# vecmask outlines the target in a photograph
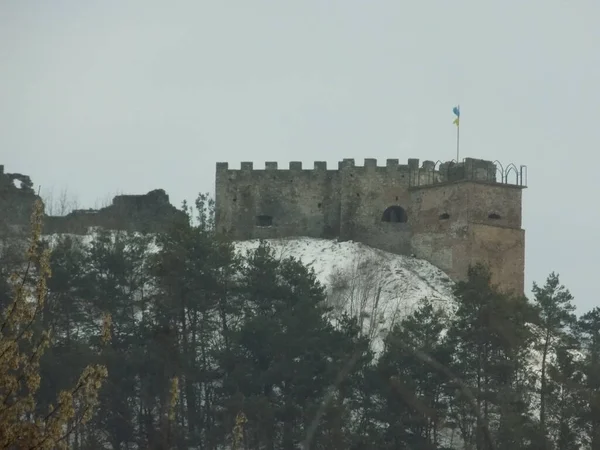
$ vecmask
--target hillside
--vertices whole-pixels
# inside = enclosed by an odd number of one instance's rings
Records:
[[[452,293],[453,283],[446,274],[428,262],[413,257],[398,255],[378,250],[356,242],[340,242],[332,240],[307,238],[288,238],[267,240],[277,256],[283,258],[293,256],[309,267],[313,268],[318,279],[326,288],[330,304],[339,312],[344,311],[363,318],[363,328],[371,336],[375,351],[381,350],[381,338],[393,324],[412,312],[417,301],[425,297],[451,314],[456,306]],[[236,242],[236,250],[243,253],[258,247],[260,240]]]
[[[451,315],[456,305],[452,293],[453,283],[444,272],[426,261],[412,257],[394,254],[372,248],[361,243],[299,237],[294,238],[266,240],[277,258],[294,257],[313,269],[318,280],[326,289],[329,303],[337,314],[344,312],[361,317],[364,331],[370,336],[374,350],[378,353],[381,349],[382,338],[392,325],[411,313],[419,299],[427,298]],[[250,240],[234,242],[236,251],[242,254],[257,248],[261,240]],[[83,236],[71,235],[85,245],[92,241],[95,235],[91,233]],[[55,234],[47,237],[51,243],[61,235]]]
[[[243,325],[245,340],[238,342],[241,353],[237,353],[235,366],[249,365],[244,371],[230,373],[253,383],[261,382],[261,358],[277,356],[279,363],[268,366],[268,373],[288,367],[295,372],[307,371],[306,376],[314,370],[311,364],[322,359],[326,365],[332,364],[332,374],[344,373],[337,365],[346,360],[336,360],[327,355],[327,348],[320,343],[311,349],[311,336],[316,336],[310,327],[313,320],[334,321],[344,313],[360,318],[361,329],[375,352],[375,358],[354,375],[357,379],[356,398],[344,404],[348,411],[351,429],[347,433],[361,435],[359,423],[350,418],[362,411],[374,427],[392,426],[396,419],[385,419],[389,415],[410,413],[399,405],[385,404],[393,374],[403,374],[410,385],[410,391],[433,388],[437,393],[440,386],[446,389],[451,387],[454,378],[404,353],[402,348],[396,348],[397,333],[384,350],[383,339],[392,326],[416,312],[398,333],[413,332],[408,338],[428,355],[443,362],[446,367],[464,364],[457,375],[462,379],[466,374],[465,383],[474,383],[469,367],[473,367],[473,357],[482,353],[473,354],[472,347],[476,344],[466,336],[467,346],[461,349],[459,344],[446,348],[442,338],[450,328],[456,333],[461,329],[452,327],[461,321],[469,328],[476,319],[462,308],[460,315],[454,315],[459,305],[453,293],[455,285],[444,272],[425,261],[409,256],[402,256],[371,248],[361,243],[309,238],[291,238],[266,240],[275,260],[269,255],[269,272],[238,271],[236,263],[227,263],[236,268],[235,275],[225,275],[231,277],[218,282],[213,286],[210,276],[207,283],[203,282],[204,262],[223,254],[225,261],[233,261],[227,246],[223,247],[209,235],[196,242],[187,235],[174,235],[166,241],[167,251],[160,254],[162,259],[166,254],[170,276],[161,280],[147,270],[148,256],[159,251],[151,236],[131,236],[126,238],[120,234],[102,234],[90,233],[84,236],[68,235],[88,249],[86,262],[80,267],[67,265],[68,270],[63,272],[63,285],[56,286],[54,296],[57,308],[62,308],[62,302],[74,294],[83,307],[78,314],[82,314],[81,324],[76,326],[82,330],[77,339],[85,344],[92,337],[82,331],[86,328],[87,313],[92,312],[89,318],[98,325],[100,318],[93,315],[95,308],[112,308],[119,323],[120,328],[127,331],[130,352],[140,352],[140,361],[146,361],[145,352],[160,360],[170,358],[161,354],[153,338],[148,338],[146,333],[159,325],[157,313],[168,314],[172,323],[195,327],[195,331],[183,333],[178,339],[193,340],[203,331],[199,324],[206,324],[208,333],[198,346],[177,348],[180,353],[191,356],[185,360],[198,361],[199,352],[207,342],[217,356],[223,341],[219,329],[221,321],[221,302],[210,303],[221,295],[220,284],[225,287],[230,280],[247,277],[239,286],[250,290],[239,292],[234,289],[224,300],[240,312],[231,312],[230,322],[238,327]],[[515,330],[525,336],[525,327],[534,332],[534,337],[521,347],[518,368],[518,383],[522,387],[523,411],[514,411],[513,419],[523,421],[523,433],[527,430],[526,424],[535,424],[540,414],[540,394],[541,354],[538,350],[547,338],[531,323],[523,323],[520,329],[520,320],[513,322],[503,322],[502,329]],[[287,315],[288,308],[295,308],[295,288],[303,285],[288,277],[290,284],[286,284],[285,271],[288,263],[279,265],[279,260],[293,257],[314,271],[315,278],[325,287],[328,302],[334,312],[307,320],[306,311],[315,311],[321,298],[320,293],[316,289],[313,303],[300,314],[294,309]],[[460,404],[460,398],[443,394],[449,406],[431,404],[431,408],[440,408],[440,414],[448,418],[449,422],[431,423],[437,434],[437,442],[451,448],[459,448],[462,437],[457,435],[456,423],[459,413],[447,410]],[[475,298],[471,297],[471,301],[481,302],[480,307],[500,307],[500,309],[488,309],[494,314],[505,309],[501,304],[503,297],[489,296],[484,285],[474,285]],[[196,363],[193,374],[222,373],[232,370],[215,358]],[[284,395],[281,382],[277,381],[256,399],[259,403],[267,399],[275,410]],[[250,254],[259,247],[261,240],[234,241],[233,249],[241,255]],[[63,245],[57,261],[58,269],[72,257],[72,262],[81,261],[76,251],[70,256]],[[208,382],[196,383],[194,389],[212,389],[216,394],[225,378]],[[493,325],[481,330],[487,333],[485,346],[499,335],[497,325]],[[494,402],[490,418],[495,424],[499,423],[503,413]],[[367,408],[354,403],[364,394],[368,398],[374,397],[374,403]],[[211,404],[198,403],[193,408],[206,414],[214,414]],[[553,364],[562,364],[557,358],[555,348],[550,348],[546,360]],[[578,364],[584,364],[584,355],[570,351],[568,357]],[[255,269],[262,264],[259,258],[257,267],[254,258],[242,258],[243,263]],[[426,297],[433,308],[424,310],[418,301]],[[343,351],[346,359],[350,349],[364,348],[355,346],[360,341],[354,341]],[[498,377],[492,370],[494,366],[486,367],[491,376],[490,389]],[[307,397],[301,394],[303,401],[318,401],[318,394],[311,394]],[[139,424],[132,418],[131,423],[133,434],[140,433]],[[143,400],[136,394],[129,400],[133,406]],[[261,303],[267,306],[266,313],[255,314]],[[57,243],[62,235],[48,235],[50,242]],[[298,387],[302,390],[312,383],[308,377]],[[468,408],[460,420],[473,420]],[[271,273],[279,274],[274,278],[268,278],[271,284],[265,286],[264,279]],[[145,369],[135,373],[136,367],[131,367],[131,376],[141,376]],[[108,273],[112,273],[110,283],[116,283],[111,289],[106,283]],[[433,385],[418,387],[431,377]],[[310,299],[312,294],[302,291],[302,299]],[[64,321],[59,310],[56,309],[56,320]],[[563,388],[558,381],[552,381],[554,389]],[[246,370],[255,371],[253,377],[247,379]],[[151,294],[155,289],[163,289],[158,297]],[[280,331],[295,325],[295,332]],[[189,315],[176,315],[176,311],[187,311]],[[316,359],[305,359],[305,351]],[[180,288],[186,297],[177,297]],[[72,286],[81,286],[82,290],[72,290]],[[324,389],[328,384],[325,380],[319,389]],[[306,275],[303,269],[299,272],[306,280]],[[167,303],[168,309],[163,309],[165,301],[174,303]],[[474,437],[464,434],[470,442]],[[368,379],[373,385],[363,385]],[[408,429],[395,432],[409,433]],[[464,294],[457,293],[458,298],[463,298]],[[421,321],[413,322],[418,315]],[[253,356],[246,356],[251,349]],[[113,399],[107,391],[107,399]],[[477,296],[480,291],[485,297]],[[218,398],[225,401],[228,397]],[[119,235],[118,243],[114,240]],[[202,303],[208,298],[209,303]],[[278,287],[271,291],[272,286]],[[556,409],[558,404],[551,406]],[[283,279],[283,285],[278,283]],[[254,320],[266,321],[260,323]],[[297,431],[301,433],[302,426]],[[552,439],[559,439],[553,435]]]

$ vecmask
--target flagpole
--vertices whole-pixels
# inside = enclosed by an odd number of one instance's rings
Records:
[[[456,158],[457,164],[460,162],[459,157],[459,139],[460,133],[459,135],[460,125],[460,116],[458,117],[457,130],[456,144],[457,148],[457,160]],[[458,105],[458,109],[460,113],[460,105]]]

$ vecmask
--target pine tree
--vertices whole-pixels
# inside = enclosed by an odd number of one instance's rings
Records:
[[[48,291],[41,318],[40,326],[51,331],[53,342],[40,360],[40,374],[42,378],[37,398],[37,412],[44,412],[54,400],[56,389],[66,389],[77,381],[77,376],[87,365],[99,363],[99,355],[90,345],[90,336],[94,334],[96,326],[89,314],[91,303],[87,297],[82,294],[81,290],[85,268],[83,247],[80,239],[69,236],[61,236],[53,240],[50,264],[52,276],[48,281]],[[72,449],[79,449],[84,439],[82,434],[83,426],[75,430],[72,441]]]
[[[328,320],[324,289],[316,280],[314,273],[293,258],[277,259],[267,244],[262,244],[248,255],[240,284],[240,293],[246,300],[241,324],[232,335],[232,352],[223,363],[227,370],[225,389],[228,394],[229,424],[241,410],[247,418],[246,431],[247,446],[251,448],[270,448],[295,449],[299,443],[309,441],[317,448],[325,440],[339,448],[345,448],[346,439],[338,417],[345,412],[341,383],[336,379],[353,356],[349,351],[358,328],[346,327],[337,330]],[[344,378],[350,380],[355,366],[351,366]],[[342,389],[350,389],[351,383]]]
[[[446,419],[447,411],[447,376],[430,363],[430,359],[447,366],[451,363],[452,353],[446,342],[445,333],[447,326],[447,318],[443,311],[435,308],[429,300],[425,299],[420,301],[417,310],[395,327],[386,339],[385,351],[378,362],[378,368],[385,407],[380,413],[380,420],[385,422],[389,428],[388,448],[396,448],[400,445],[434,448],[440,444],[440,431]]]
[[[369,338],[364,335],[364,330],[358,317],[343,313],[336,322],[337,338],[336,352],[341,356],[337,364],[345,362],[337,376],[334,385],[328,387],[328,394],[321,406],[321,410],[325,413],[321,417],[315,416],[310,424],[321,430],[318,442],[324,448],[345,450],[359,444],[362,449],[366,450],[378,442],[370,422],[370,410],[373,406],[371,395],[375,393],[368,388],[366,378],[372,368],[374,356]],[[305,446],[310,442],[304,441]],[[370,435],[374,440],[368,439]]]
[[[212,203],[207,196],[200,195],[196,202],[198,217],[192,217],[193,211],[184,205],[188,220],[174,223],[167,232],[160,234],[157,239],[159,249],[150,266],[155,292],[152,298],[151,319],[154,323],[148,328],[169,329],[173,334],[173,347],[169,354],[164,354],[172,363],[172,373],[164,376],[163,383],[171,376],[179,376],[181,396],[177,417],[179,424],[185,431],[187,445],[209,445],[215,440],[216,426],[215,408],[219,370],[214,352],[228,347],[229,325],[238,308],[229,291],[233,275],[237,269],[238,260],[234,253],[232,244],[216,236],[212,222]]]
[[[150,237],[133,233],[101,231],[96,234],[86,249],[84,264],[84,273],[81,280],[86,297],[90,299],[91,315],[96,317],[104,313],[109,313],[112,318],[112,340],[103,353],[102,360],[111,374],[100,397],[103,413],[97,416],[95,425],[106,434],[114,448],[132,444],[137,441],[135,429],[136,405],[139,400],[139,381],[141,374],[140,328],[139,324],[140,318],[145,312],[147,299],[144,292],[148,287],[148,277],[143,268],[148,265]]]
[[[79,331],[83,325],[87,323],[86,331],[90,330],[89,326],[90,318],[89,312],[90,302],[83,297],[81,284],[85,271],[85,256],[83,245],[71,236],[58,238],[54,243],[49,263],[52,271],[52,276],[48,282],[48,294],[43,313],[44,326],[51,329],[54,337],[55,345],[59,344],[68,347],[78,341],[81,337]]]
[[[585,440],[591,450],[600,450],[600,307],[595,307],[579,319],[577,327],[580,335],[583,355],[584,355],[583,370],[585,377],[584,389],[582,390],[584,405],[581,416],[582,423],[585,434]]]
[[[575,342],[570,345],[561,345],[557,347],[554,362],[548,364],[547,401],[547,426],[553,432],[549,433],[555,448],[563,450],[573,450],[581,448],[582,443],[581,436],[582,429],[578,420],[580,411],[586,406],[581,397],[581,387],[583,379],[582,367],[575,354]]]
[[[527,410],[530,376],[525,363],[533,337],[527,324],[533,318],[533,310],[524,298],[512,298],[501,293],[491,282],[490,272],[485,266],[477,265],[470,268],[467,281],[457,283],[455,294],[459,302],[459,307],[449,332],[450,343],[455,351],[455,357],[451,367],[454,373],[462,379],[455,384],[456,394],[451,403],[451,414],[466,444],[475,446],[477,450],[490,450],[497,441],[500,448],[525,448],[534,437],[530,431],[532,425],[528,418]]]
[[[541,353],[540,398],[540,409],[539,420],[542,433],[547,434],[547,428],[548,378],[547,374],[549,357],[556,352],[564,339],[569,326],[575,323],[574,306],[572,302],[573,298],[569,291],[561,284],[557,274],[551,273],[548,277],[545,284],[542,288],[535,283],[533,284],[534,302],[539,311],[539,326],[541,337],[538,349]]]

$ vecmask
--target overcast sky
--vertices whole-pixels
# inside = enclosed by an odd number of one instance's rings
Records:
[[[461,104],[461,155],[528,166],[528,189],[524,191],[523,224],[526,231],[526,283],[542,282],[554,270],[576,297],[580,313],[598,304],[597,279],[599,267],[600,179],[600,2],[596,0],[430,0],[337,0],[137,1],[111,0],[1,0],[0,5],[0,159],[7,171],[29,174],[42,191],[67,189],[82,207],[92,207],[116,193],[143,193],[156,188],[166,189],[175,205],[214,188],[215,162],[227,160],[234,169],[247,159],[261,169],[267,159],[286,166],[289,160],[301,160],[311,168],[313,160],[326,160],[333,167],[339,159],[388,158],[452,159],[456,156],[452,106]]]

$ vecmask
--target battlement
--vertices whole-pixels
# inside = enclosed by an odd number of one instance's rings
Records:
[[[338,162],[337,168],[329,169],[326,161],[314,161],[312,168],[303,168],[302,161],[292,161],[288,163],[287,168],[280,168],[278,162],[268,161],[264,163],[264,168],[254,168],[254,163],[246,161],[240,163],[240,169],[230,168],[228,162],[218,162],[216,166],[217,175],[225,173],[263,174],[269,172],[296,174],[300,172],[305,173],[342,172],[350,170],[354,173],[368,172],[395,173],[399,172],[407,175],[411,187],[427,186],[447,182],[466,180],[505,184],[515,186],[526,187],[527,174],[526,167],[522,165],[518,168],[513,164],[509,164],[505,167],[497,161],[490,161],[472,158],[465,158],[459,162],[453,160],[444,162],[440,161],[425,160],[420,164],[419,158],[408,158],[407,164],[400,164],[399,159],[393,158],[386,159],[384,164],[378,164],[378,160],[374,158],[365,158],[362,166],[356,165],[355,159],[347,158]]]
[[[313,168],[309,169],[303,168],[303,163],[300,161],[290,161],[287,168],[278,168],[278,162],[268,161],[264,162],[264,169],[254,169],[254,163],[245,161],[240,163],[240,169],[229,168],[229,163],[225,162],[218,162],[216,167],[218,172],[229,171],[253,171],[274,170],[297,171],[303,170],[310,171],[340,170],[346,167],[361,168],[359,167],[370,168],[392,169],[403,170],[414,170],[419,169],[419,159],[412,158],[408,159],[408,164],[400,165],[398,159],[387,159],[385,165],[379,166],[376,159],[372,158],[364,158],[364,166],[355,166],[355,159],[350,158],[339,161],[336,169],[328,169],[326,161],[314,161]],[[430,161],[424,161],[422,168],[429,169],[434,167],[434,162]]]
[[[254,162],[240,162],[240,169],[235,169],[229,168],[229,163],[225,162],[217,162],[217,173],[228,171],[244,172],[253,171],[303,171],[320,171],[327,170],[327,162],[323,161],[315,161],[312,169],[303,169],[303,163],[299,161],[292,161],[288,163],[288,168],[284,169],[278,167],[278,162],[268,161],[264,163],[264,169],[254,169]]]

